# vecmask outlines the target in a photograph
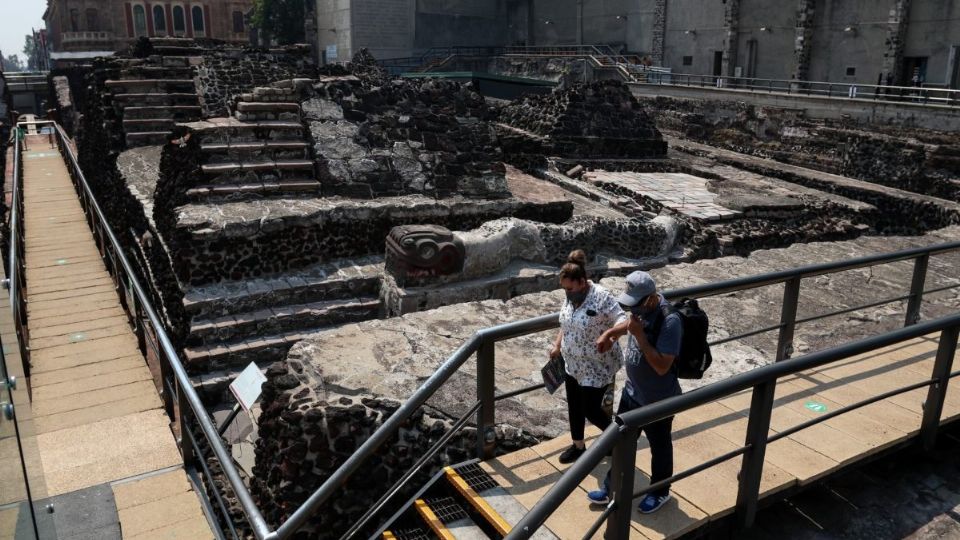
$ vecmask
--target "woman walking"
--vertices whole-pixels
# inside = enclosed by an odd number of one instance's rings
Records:
[[[560,272],[560,284],[567,296],[560,313],[560,329],[550,354],[551,359],[561,356],[565,363],[566,376],[565,380],[572,445],[561,454],[559,460],[565,464],[574,462],[585,450],[584,431],[586,419],[601,430],[608,428],[612,418],[614,379],[622,364],[622,355],[618,343],[603,354],[597,351],[596,341],[606,329],[626,319],[625,315],[614,295],[604,288],[588,280],[586,269],[586,254],[581,250],[576,250],[569,255]]]

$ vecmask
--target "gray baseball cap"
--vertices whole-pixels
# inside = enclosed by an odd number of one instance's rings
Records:
[[[647,272],[641,271],[634,271],[626,277],[626,289],[618,298],[618,302],[625,306],[631,307],[636,305],[648,296],[656,291],[656,286],[654,280]]]

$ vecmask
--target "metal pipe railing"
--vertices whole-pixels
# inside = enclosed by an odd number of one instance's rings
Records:
[[[704,88],[729,89],[769,93],[775,92],[788,94],[829,97],[835,97],[843,99],[868,99],[919,104],[929,104],[953,107],[960,106],[960,90],[927,86],[903,86],[794,80],[679,73],[649,74],[643,80],[635,79],[635,83],[676,86],[694,86]]]
[[[936,332],[941,332],[938,360],[947,365],[945,350],[950,352],[951,362],[957,346],[957,332],[960,328],[960,314],[946,317],[909,326],[883,334],[789,360],[767,365],[694,390],[635,409],[618,416],[615,423],[606,429],[597,440],[560,478],[524,517],[506,538],[511,540],[529,538],[607,455],[609,451],[622,442],[624,432],[676,415],[687,410],[713,402],[745,390],[755,389],[766,387],[770,389],[768,401],[754,399],[751,405],[750,420],[762,412],[754,409],[766,408],[767,424],[762,437],[764,447],[768,439],[769,413],[773,405],[772,389],[778,379]],[[748,468],[747,460],[759,458],[761,469],[763,456],[752,456],[748,453],[745,458],[744,470]],[[629,520],[631,508],[627,507],[621,518]],[[759,441],[750,441],[749,425],[747,443],[756,447]],[[946,384],[936,389],[945,396]],[[926,380],[919,387],[932,385],[934,381]],[[616,509],[609,519],[617,519]],[[741,472],[741,487],[746,480]],[[915,386],[907,386],[905,391],[913,390]],[[635,467],[632,461],[626,466]],[[754,505],[757,493],[753,493]],[[615,461],[614,469],[619,468]],[[759,488],[759,476],[756,481]]]

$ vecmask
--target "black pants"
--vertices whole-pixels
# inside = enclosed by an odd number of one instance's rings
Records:
[[[601,430],[605,430],[612,422],[612,418],[608,411],[604,411],[603,402],[607,387],[600,388],[580,385],[576,379],[567,374],[565,381],[571,437],[575,441],[582,441],[584,438],[585,420],[589,420],[595,426]]]
[[[674,417],[670,417],[644,426],[639,431],[647,437],[651,452],[651,484],[661,481],[673,475],[672,423]],[[617,410],[617,416],[642,406],[634,400],[624,389],[621,396],[621,400]],[[668,494],[670,488],[669,484],[651,494],[661,496]],[[603,487],[609,492],[610,487],[610,471],[608,471]]]

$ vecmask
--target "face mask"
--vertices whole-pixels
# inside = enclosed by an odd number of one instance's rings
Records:
[[[636,305],[629,308],[629,311],[635,316],[639,317],[643,317],[653,312],[655,308],[651,308],[646,306],[647,300],[646,297],[644,300]]]
[[[567,300],[574,304],[581,304],[586,298],[589,290],[584,290],[582,291],[567,291],[566,296]]]

